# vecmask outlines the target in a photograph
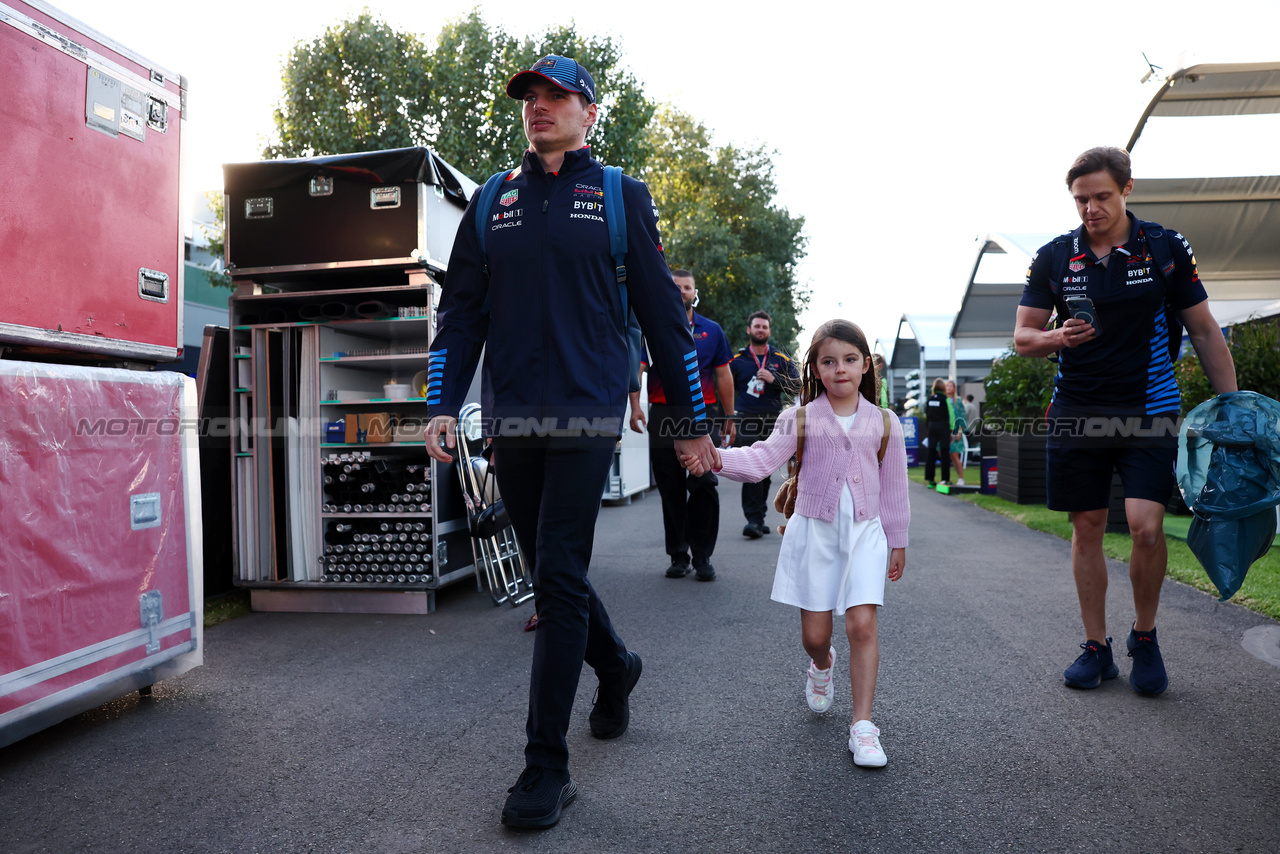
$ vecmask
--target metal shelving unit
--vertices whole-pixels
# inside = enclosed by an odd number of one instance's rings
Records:
[[[423,442],[428,409],[419,389],[426,370],[438,286],[427,270],[407,269],[405,285],[370,288],[306,289],[316,284],[304,278],[273,287],[250,279],[239,281],[231,301],[232,422],[236,584],[249,589],[256,610],[349,611],[423,613],[434,610],[435,590],[476,575],[462,501],[453,467],[428,460]],[[397,483],[396,501],[343,502],[336,484],[323,482],[333,463],[377,470],[388,480],[364,485],[383,499],[393,481]],[[407,398],[386,397],[384,384],[410,385]],[[307,320],[323,310],[334,317]],[[355,315],[358,305],[368,316]]]

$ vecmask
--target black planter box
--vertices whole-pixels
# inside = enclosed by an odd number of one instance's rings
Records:
[[[1046,476],[1045,437],[1028,434],[1004,433],[996,438],[998,474],[997,497],[1018,504],[1043,504],[1046,500]]]

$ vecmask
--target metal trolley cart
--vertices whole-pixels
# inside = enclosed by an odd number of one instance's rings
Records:
[[[489,475],[489,464],[480,447],[481,435],[480,423],[481,407],[474,402],[462,407],[457,425],[456,434],[459,461],[457,466],[472,539],[477,587],[482,587],[482,574],[495,605],[510,603],[513,607],[527,601],[534,595],[530,575],[509,520]]]

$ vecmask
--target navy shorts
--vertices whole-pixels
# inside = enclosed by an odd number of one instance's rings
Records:
[[[1163,505],[1170,499],[1175,483],[1178,413],[1130,416],[1085,416],[1054,404],[1046,415],[1048,424],[1046,489],[1049,509],[1066,512],[1099,510],[1109,508],[1113,472],[1119,472],[1125,498],[1150,500]]]

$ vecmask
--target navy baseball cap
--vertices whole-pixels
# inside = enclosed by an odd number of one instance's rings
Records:
[[[573,59],[555,55],[548,55],[538,60],[526,71],[519,72],[511,78],[506,87],[506,91],[509,96],[516,99],[522,99],[529,84],[538,79],[545,80],[566,91],[584,94],[590,103],[596,103],[595,85],[591,74]]]

